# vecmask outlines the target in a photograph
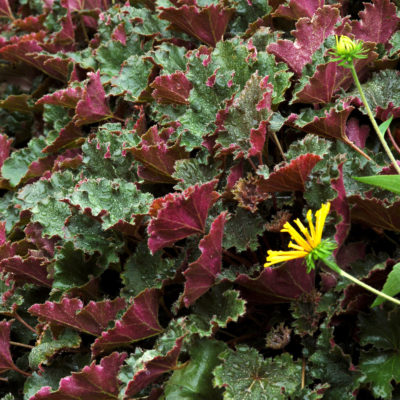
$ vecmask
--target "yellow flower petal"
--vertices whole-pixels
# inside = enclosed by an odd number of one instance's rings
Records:
[[[292,239],[300,246],[306,251],[311,252],[312,248],[308,242],[302,237],[290,223],[286,222],[284,225],[284,229],[281,230],[281,232],[285,232],[289,233]]]
[[[280,263],[286,261],[299,258],[304,258],[308,253],[309,252],[301,251],[270,251],[272,250],[268,251],[267,263],[264,264],[264,267],[268,267],[274,264]]]

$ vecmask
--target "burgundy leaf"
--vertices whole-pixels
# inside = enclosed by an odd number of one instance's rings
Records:
[[[117,313],[126,307],[124,298],[117,298],[113,300],[107,300],[95,303],[91,301],[84,307],[81,300],[75,298],[71,299],[65,298],[59,303],[47,301],[45,304],[35,304],[29,308],[28,312],[39,317],[43,320],[54,323],[73,328],[80,331],[96,336],[100,335],[102,331],[106,329],[109,322],[114,320]]]
[[[360,222],[377,229],[395,231],[400,231],[400,200],[387,207],[384,202],[376,198],[366,199],[361,198],[359,195],[355,195],[348,198],[349,203],[354,205],[351,210],[351,219],[356,222]]]
[[[329,62],[330,63],[318,65],[315,72],[303,89],[296,93],[296,97],[293,103],[299,102],[302,103],[323,104],[331,102],[333,95],[341,89],[348,90],[353,84],[353,79],[350,70],[340,66],[337,63]],[[374,47],[375,47],[373,43],[367,43],[363,46],[368,51],[367,58],[356,60],[354,64],[358,74],[362,74],[366,67],[378,57],[377,53],[373,51]]]
[[[0,134],[0,168],[1,168],[4,162],[9,156],[10,152],[10,148],[13,141],[12,139],[8,139],[8,136],[3,134]]]
[[[12,274],[12,279],[20,284],[31,283],[38,286],[52,287],[52,280],[48,278],[48,274],[46,266],[48,263],[48,259],[30,256],[26,258],[17,255],[3,260],[0,263],[0,271]]]
[[[229,21],[235,10],[231,8],[224,8],[220,4],[216,5],[212,4],[208,6],[200,9],[196,6],[191,5],[191,6],[184,5],[179,8],[164,8],[160,7],[161,13],[158,17],[168,20],[176,27],[210,46],[215,47],[216,43],[222,39]]]
[[[10,351],[10,330],[12,321],[6,321],[4,320],[0,322],[0,374],[8,370],[13,369],[17,369],[13,362],[12,357]]]
[[[180,71],[176,71],[175,73],[169,75],[165,75],[157,77],[150,86],[155,90],[152,92],[152,96],[158,103],[167,104],[189,104],[188,100],[190,92],[192,88],[192,84],[186,77],[184,73]]]
[[[347,121],[346,128],[346,135],[350,141],[360,148],[364,148],[365,146],[366,140],[369,134],[370,130],[369,125],[360,125],[358,118],[351,118]]]
[[[126,357],[126,353],[119,353],[115,352],[110,355],[101,359],[100,364],[96,365],[95,361],[90,365],[85,367],[80,371],[60,380],[59,389],[53,393],[48,385],[43,387],[33,396],[29,400],[117,400],[120,387],[118,379],[118,373]]]
[[[344,161],[338,167],[339,172],[339,176],[336,180],[332,180],[331,184],[333,189],[337,192],[337,197],[331,202],[332,208],[341,218],[341,220],[336,226],[335,240],[338,246],[338,249],[334,251],[337,252],[340,247],[344,242],[350,230],[351,223],[350,222],[350,211],[349,206],[347,200],[343,177],[343,167]]]
[[[325,111],[325,117],[319,117],[315,116],[313,121],[303,126],[295,125],[300,129],[308,133],[316,134],[321,136],[330,138],[339,139],[348,144],[352,145],[353,143],[349,141],[346,135],[346,126],[347,120],[354,107],[350,106],[347,104],[343,104],[343,109],[339,111],[334,108],[328,111]],[[297,118],[295,114],[292,114],[287,121],[290,121],[292,116],[294,121]]]
[[[1,221],[0,224],[0,246],[2,246],[6,241],[6,221]]]
[[[81,149],[71,149],[67,150],[62,154],[57,157],[54,163],[52,172],[68,169],[75,169],[79,167],[83,162],[83,158]]]
[[[42,226],[37,222],[34,223],[29,223],[24,230],[27,239],[34,244],[40,250],[44,252],[46,256],[53,257],[55,245],[59,239],[55,238],[44,238],[42,235]],[[1,238],[0,240],[0,246],[1,244]]]
[[[96,339],[92,346],[92,352],[95,357],[102,352],[107,351],[113,348],[129,344],[136,341],[142,340],[160,333],[163,330],[158,321],[159,293],[158,289],[146,289],[134,299],[134,303],[127,310],[121,318],[115,322],[115,327],[107,331],[102,333],[100,338]]]
[[[40,158],[34,161],[30,164],[28,169],[25,175],[21,179],[21,183],[23,180],[23,182],[35,177],[40,177],[47,171],[51,170],[54,164],[54,162],[57,156],[55,155],[49,155],[46,157]]]
[[[245,274],[240,274],[237,278],[235,282],[244,288],[242,290],[244,296],[248,301],[263,304],[282,303],[286,303],[298,298],[303,294],[311,292],[314,288],[314,271],[307,275],[305,264],[303,259],[297,259],[286,262],[286,264],[277,268],[265,268],[257,278],[251,278]]]
[[[45,49],[38,43],[44,38],[44,31],[19,37],[17,42],[5,46],[0,49],[0,56],[5,59],[12,62],[22,62],[31,65],[56,79],[65,81],[67,74],[64,69],[62,72],[51,63],[45,63],[52,57],[47,55],[39,55]],[[63,65],[68,64],[69,60],[62,60]]]
[[[5,16],[12,20],[14,20],[14,17],[11,10],[8,0],[0,0],[0,16]]]
[[[225,221],[227,212],[222,212],[212,223],[209,234],[202,239],[199,244],[199,248],[202,254],[195,262],[191,263],[184,273],[186,280],[183,296],[183,300],[186,307],[188,307],[194,303],[197,299],[209,290],[214,283],[217,276],[220,273],[222,261],[222,241]]]
[[[133,396],[153,382],[160,376],[165,373],[175,369],[177,366],[178,359],[182,345],[183,337],[176,340],[176,342],[173,348],[164,356],[158,356],[144,363],[144,368],[136,373],[128,384],[125,392],[125,396]]]
[[[332,6],[324,6],[316,11],[312,18],[301,18],[296,24],[296,30],[293,34],[296,38],[295,42],[288,40],[280,40],[267,46],[267,51],[275,55],[280,60],[286,62],[293,71],[300,75],[303,68],[311,59],[312,54],[318,49],[325,39],[333,33],[335,25],[339,17],[339,12],[337,8]]]
[[[202,185],[196,185],[188,188],[181,194],[176,193],[170,194],[160,199],[156,199],[152,207],[156,207],[158,210],[156,218],[152,219],[148,227],[148,235],[149,233],[148,245],[153,254],[160,249],[171,245],[177,241],[194,234],[204,234],[205,223],[209,209],[219,197],[218,193],[213,191],[216,182],[215,180]]]
[[[121,44],[126,45],[126,39],[127,37],[125,29],[125,23],[123,22],[121,22],[114,30],[111,36],[111,38],[115,41],[119,41]]]
[[[126,150],[132,153],[136,160],[137,160],[144,165],[138,167],[138,175],[147,181],[158,183],[176,183],[176,179],[171,176],[175,172],[174,165],[177,160],[187,158],[189,154],[185,151],[184,147],[181,147],[178,142],[171,147],[168,147],[164,142],[158,143],[160,144],[150,146],[142,144],[141,147],[133,147]]]
[[[64,147],[82,137],[82,132],[80,128],[78,128],[71,120],[65,127],[60,130],[58,137],[54,141],[54,142],[49,145],[42,150],[43,153],[52,153],[57,152]]]
[[[35,16],[31,15],[26,17],[22,19],[16,19],[13,21],[13,25],[21,31],[32,32],[37,32],[41,30],[45,29],[43,22],[45,18],[45,14],[43,14],[39,16]]]
[[[82,97],[83,89],[79,86],[74,87],[69,87],[65,89],[61,89],[51,94],[48,94],[39,99],[36,103],[37,105],[44,104],[49,104],[61,106],[69,108],[75,108],[77,104]]]
[[[323,7],[324,3],[324,0],[289,0],[288,4],[286,5],[281,4],[274,12],[272,15],[274,17],[284,17],[297,20],[303,17],[307,17],[312,18],[312,17],[318,8]]]
[[[28,100],[30,100],[31,96],[26,94],[23,94],[19,95],[11,95],[9,96],[5,99],[0,101],[0,107],[5,109],[9,111],[15,111],[22,112],[24,113],[33,111],[31,106],[28,104]]]
[[[369,3],[363,3],[365,7],[365,10],[359,13],[360,20],[356,21],[352,21],[352,33],[355,35],[356,39],[378,43],[386,43],[397,29],[398,24],[400,20],[396,15],[396,6],[388,0],[374,0],[373,4]]]
[[[48,75],[53,76],[59,76],[58,80],[59,79],[65,81],[69,78],[69,69],[68,67],[71,61],[71,59],[61,58],[56,55],[48,54],[39,54],[34,57],[36,62],[43,66],[43,71],[47,73]]]
[[[262,179],[259,181],[258,190],[261,194],[274,192],[295,191],[305,191],[305,183],[310,173],[315,166],[322,158],[318,155],[309,153],[300,156],[290,162],[290,164],[282,167],[271,173],[267,179]]]
[[[108,105],[105,92],[100,79],[100,72],[99,70],[95,73],[88,72],[89,80],[83,92],[82,99],[78,102],[75,110],[76,114],[73,120],[77,126],[79,126],[96,122],[112,117],[112,113]]]

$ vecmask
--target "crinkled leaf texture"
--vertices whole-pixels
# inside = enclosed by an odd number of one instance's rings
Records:
[[[58,400],[65,399],[88,400],[115,400],[119,392],[119,383],[117,377],[118,372],[121,367],[126,356],[126,353],[115,353],[101,359],[100,364],[93,363],[83,368],[80,372],[74,373],[70,376],[61,379],[58,390],[53,392],[50,387],[46,386],[39,390],[30,400]]]
[[[186,279],[185,288],[183,295],[183,300],[186,307],[188,307],[192,304],[214,284],[217,275],[220,271],[222,263],[222,242],[224,225],[227,212],[223,212],[212,223],[209,234],[204,237],[200,242],[199,247],[202,253],[200,257],[194,262],[190,264],[188,268],[184,273]]]
[[[212,181],[205,184],[193,186],[185,190],[182,194],[172,193],[162,198],[155,200],[152,207],[154,210],[158,210],[156,217],[152,219],[148,227],[149,238],[148,241],[148,246],[153,253],[162,248],[169,246],[177,241],[194,234],[204,234],[205,223],[209,209],[219,196],[214,190],[216,181]]]
[[[264,359],[256,350],[245,345],[239,345],[234,352],[229,349],[220,354],[219,358],[224,362],[214,370],[214,382],[215,386],[224,388],[224,400],[267,400],[272,399],[283,400],[296,393],[299,389],[299,378],[301,374],[301,366],[298,362],[294,362],[289,354],[285,353],[274,358]]]
[[[147,289],[136,297],[133,304],[128,308],[120,319],[115,321],[115,327],[106,331],[101,333],[101,336],[92,344],[92,353],[96,355],[113,348],[122,346],[159,334],[163,330],[158,321],[158,307],[159,291],[155,289]]]

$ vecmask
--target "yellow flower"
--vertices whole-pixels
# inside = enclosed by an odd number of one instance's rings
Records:
[[[309,229],[305,227],[298,218],[294,221],[301,233],[300,233],[288,222],[286,222],[281,232],[286,232],[290,234],[291,238],[295,243],[291,241],[288,246],[288,247],[294,250],[282,251],[278,251],[270,250],[266,253],[268,254],[264,267],[268,267],[274,264],[298,258],[306,258],[309,271],[314,267],[314,260],[316,259],[325,257],[330,254],[336,246],[328,240],[322,242],[322,234],[325,222],[330,209],[330,202],[322,205],[320,209],[316,213],[316,222],[314,226],[312,211],[309,210],[306,217],[309,225]]]
[[[343,35],[339,38],[336,35],[336,46],[332,49],[330,51],[331,56],[336,57],[330,61],[340,61],[339,65],[347,68],[351,68],[354,59],[363,59],[367,58],[366,52],[368,52],[368,49],[363,50],[363,42],[360,40],[353,40],[347,36]]]

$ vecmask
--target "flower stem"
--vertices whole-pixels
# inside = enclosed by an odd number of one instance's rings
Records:
[[[375,119],[369,106],[363,91],[360,83],[353,63],[351,63],[350,68],[354,81],[359,92],[363,103],[373,127],[377,134],[380,141],[382,145],[393,165],[397,173],[400,174],[400,168],[389,147]]]
[[[367,290],[381,297],[398,305],[400,305],[400,300],[394,298],[382,292],[363,282],[354,277],[343,270],[331,259],[327,258],[323,258],[322,260],[325,264],[327,266],[340,275],[340,276],[345,277],[355,283]]]

